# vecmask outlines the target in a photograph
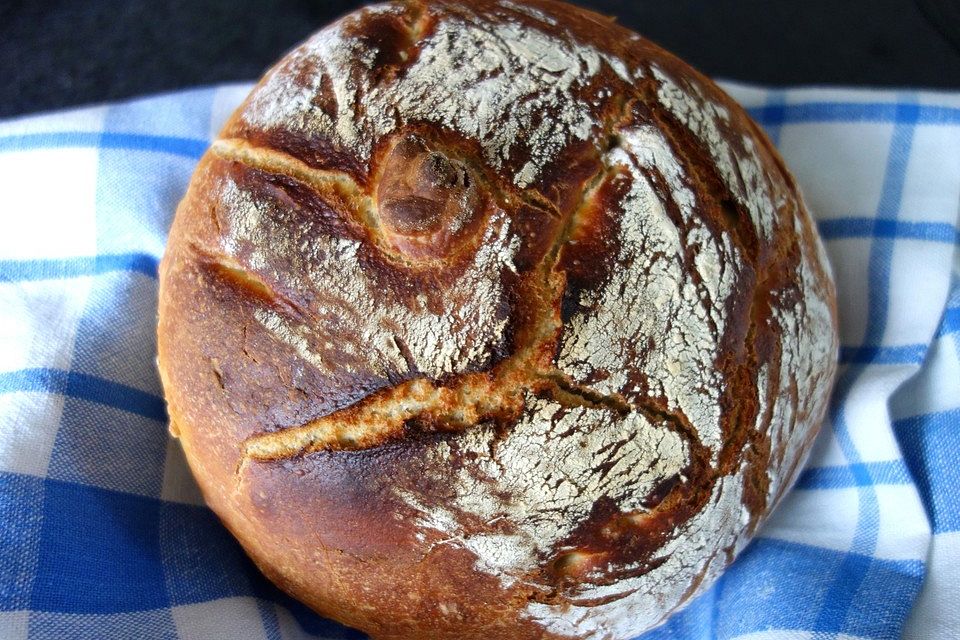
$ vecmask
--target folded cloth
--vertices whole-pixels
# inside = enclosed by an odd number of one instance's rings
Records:
[[[169,438],[155,361],[157,266],[171,219],[198,157],[249,87],[235,84],[0,123],[0,638],[363,638],[361,634],[320,618],[274,589],[256,570],[200,498],[177,443]],[[960,281],[957,246],[960,199],[960,94],[809,89],[767,90],[727,84],[726,88],[750,110],[782,151],[819,223],[838,282],[843,362],[828,419],[800,481],[755,540],[713,588],[646,638],[945,638],[960,635]]]

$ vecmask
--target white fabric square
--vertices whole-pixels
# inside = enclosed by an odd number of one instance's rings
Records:
[[[805,467],[828,467],[846,465],[848,462],[844,453],[837,440],[831,423],[828,416],[821,427],[821,431],[814,443],[810,456]]]
[[[933,536],[928,561],[928,572],[920,598],[905,626],[903,636],[904,640],[924,640],[956,638],[960,625],[960,591],[957,587],[960,582],[960,532],[952,532]]]
[[[78,324],[83,313],[91,283],[90,278],[75,278],[66,285],[63,280],[8,283],[0,284],[0,346],[0,371],[14,371],[27,368],[51,368],[65,370],[70,367]]]
[[[96,254],[96,205],[98,150],[94,148],[62,148],[0,153],[0,174],[3,178],[3,193],[4,229],[0,236],[0,259],[26,259],[83,256],[90,256]],[[38,176],[56,176],[56,185],[37,184]]]
[[[6,121],[0,123],[0,137],[31,135],[49,133],[81,132],[88,133],[99,133],[102,129],[108,106],[95,106],[86,108],[52,112],[47,114],[33,115]]]
[[[180,443],[170,437],[167,444],[163,478],[160,498],[165,501],[203,506],[205,502],[190,470]]]
[[[890,345],[921,344],[928,343],[938,327],[950,286],[950,269],[955,250],[953,245],[916,240],[900,239],[894,247],[890,271],[889,298],[886,330],[883,342]],[[960,146],[956,153],[960,157]]]
[[[62,413],[65,398],[58,394],[39,392],[13,392],[0,394],[0,471],[30,475],[42,477],[46,476]]]
[[[789,493],[767,522],[760,529],[759,536],[826,548],[845,552],[850,550],[857,526],[859,509],[859,495],[856,487],[840,489],[820,490],[795,490]]]
[[[840,343],[845,346],[858,346],[862,344],[868,323],[869,293],[868,283],[870,240],[863,238],[834,239],[824,244],[830,261],[837,289]]]
[[[891,421],[887,399],[919,367],[900,365],[870,367],[858,380],[856,385],[850,390],[844,412],[850,436],[862,462],[871,462],[884,461],[901,457],[899,447],[895,439],[895,435],[890,427]]]
[[[893,125],[872,123],[807,123],[785,124],[780,132],[779,145],[781,153],[799,182],[808,205],[818,218],[823,219],[851,216],[873,215],[880,201]]]
[[[907,167],[900,210],[906,213],[905,218],[912,219],[934,220],[951,224],[956,222],[960,200],[960,125],[918,125],[914,131],[910,158]]]
[[[731,81],[719,81],[719,85],[732,97],[740,104],[747,109],[764,106],[768,99],[769,91],[754,86],[744,85]]]
[[[0,611],[0,636],[4,640],[27,640],[28,636],[29,619],[30,615],[30,611]]]
[[[802,88],[787,89],[788,103],[837,103],[844,104],[855,102],[878,104],[895,104],[900,100],[900,96],[895,92],[889,91],[860,90],[856,89],[827,87],[807,88]]]
[[[956,92],[936,91],[922,91],[914,94],[911,98],[919,104],[928,105],[932,105],[936,107],[947,107],[960,108],[960,93]]]
[[[930,528],[916,488],[908,483],[903,485],[878,485],[874,487],[879,506],[880,520],[875,557],[890,560],[925,560],[930,538]]]
[[[171,611],[179,637],[185,639],[224,640],[265,638],[266,635],[258,609],[257,599],[245,597],[236,597],[173,607]]]
[[[947,335],[933,342],[922,370],[899,389],[891,401],[891,411],[895,420],[933,412],[939,412],[960,407],[960,364],[954,342],[956,335]]]

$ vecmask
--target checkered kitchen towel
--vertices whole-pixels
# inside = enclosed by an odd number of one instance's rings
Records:
[[[200,154],[249,86],[226,86],[0,123],[0,638],[232,638],[358,638],[362,635],[317,617],[267,584],[200,499],[177,446],[167,435],[161,390],[154,366],[157,265],[174,210]],[[800,482],[755,541],[716,586],[646,638],[960,638],[960,264],[957,251],[960,196],[960,95],[800,89],[780,91],[728,86],[769,132],[796,174],[817,217],[838,280],[843,364],[829,419]]]

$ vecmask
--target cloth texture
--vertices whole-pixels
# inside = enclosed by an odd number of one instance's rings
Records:
[[[0,639],[127,638],[241,639],[364,638],[362,634],[321,618],[269,585],[202,501],[179,447],[169,436],[155,361],[157,268],[172,217],[198,158],[250,85],[207,88],[115,104],[0,122]],[[960,638],[960,212],[960,94],[823,89],[772,90],[725,84],[768,132],[799,180],[827,247],[839,290],[842,363],[829,415],[800,480],[749,547],[712,588],[644,639]]]

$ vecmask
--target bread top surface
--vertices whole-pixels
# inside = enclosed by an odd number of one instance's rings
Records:
[[[350,15],[297,47],[263,78],[202,160],[176,218],[161,270],[159,360],[172,421],[207,500],[273,579],[329,615],[371,630],[379,622],[362,606],[331,602],[391,574],[432,597],[390,603],[397,626],[426,619],[483,627],[482,604],[527,622],[534,635],[625,637],[649,626],[710,583],[747,540],[793,479],[824,414],[835,368],[837,341],[833,283],[809,214],[776,152],[743,111],[711,82],[647,41],[595,14],[560,3],[481,1],[380,4]],[[428,566],[463,563],[484,579],[447,588]],[[460,597],[459,623],[437,601]],[[313,574],[335,576],[335,586],[311,587]],[[390,595],[367,595],[381,607]]]

